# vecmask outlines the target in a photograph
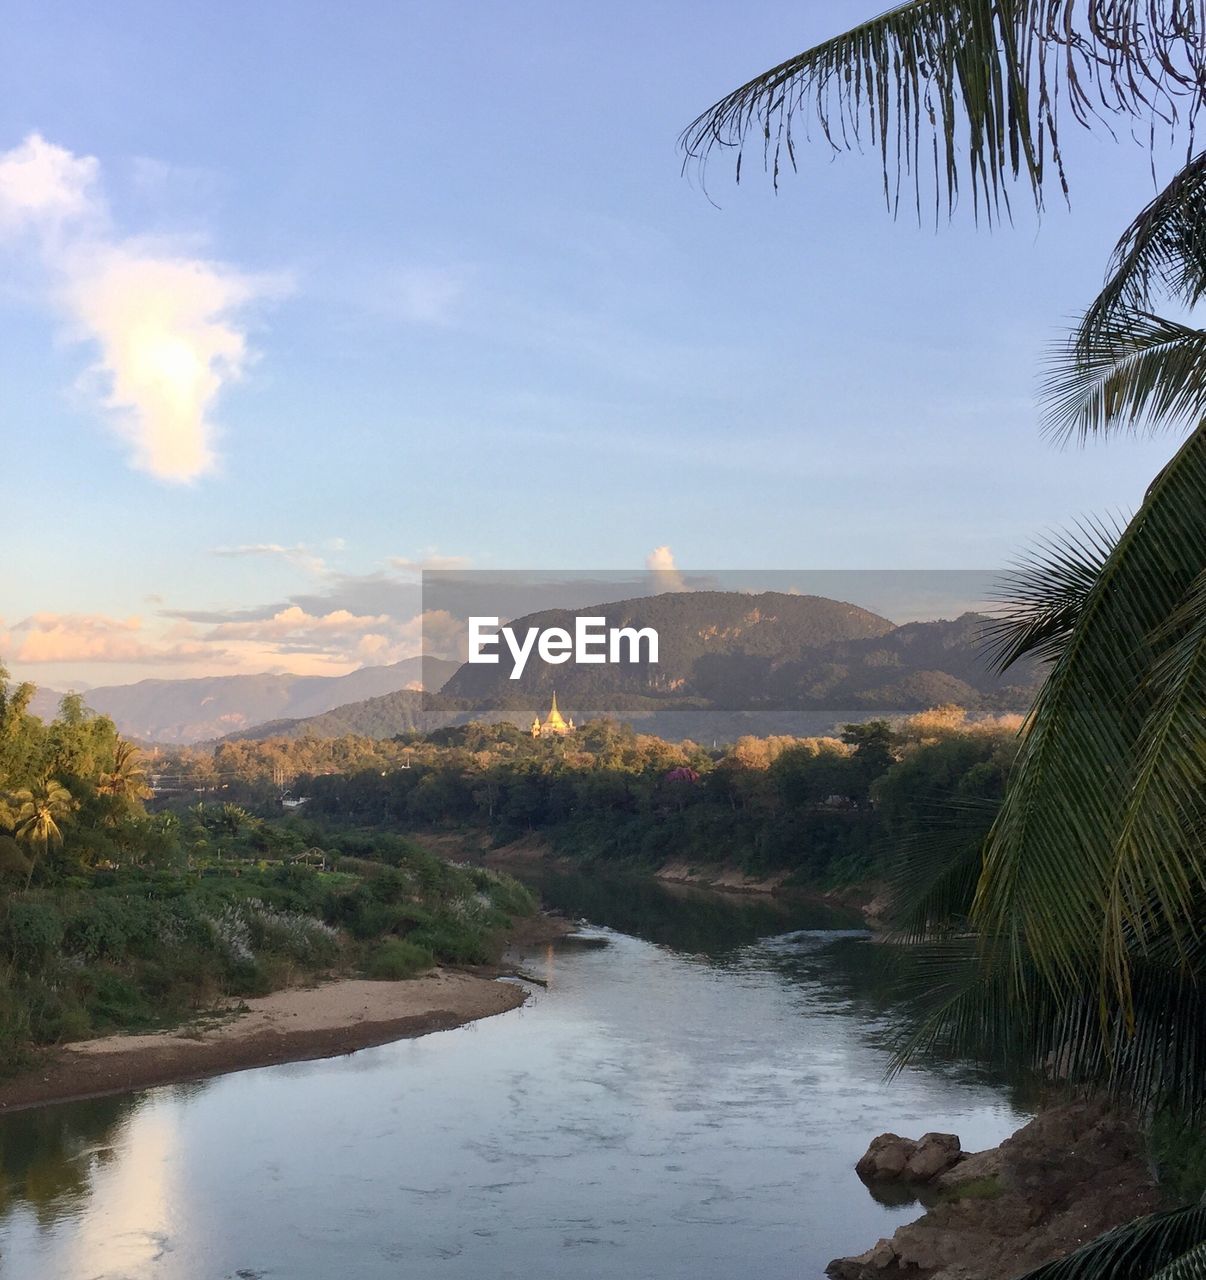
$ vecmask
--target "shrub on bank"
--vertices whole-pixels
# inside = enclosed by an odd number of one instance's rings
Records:
[[[379,980],[402,980],[411,978],[432,968],[434,962],[432,953],[425,948],[405,939],[391,938],[378,944],[371,954],[366,967],[366,973],[371,978]]]

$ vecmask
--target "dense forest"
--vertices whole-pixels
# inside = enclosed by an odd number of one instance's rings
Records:
[[[848,725],[839,736],[742,738],[727,748],[704,748],[691,741],[671,743],[608,719],[589,722],[570,738],[538,741],[512,723],[463,725],[383,741],[352,737],[225,742],[212,751],[185,749],[165,761],[161,782],[178,805],[205,796],[222,796],[263,814],[281,811],[282,796],[297,809],[315,840],[329,827],[414,831],[467,827],[482,829],[499,845],[536,833],[566,855],[656,865],[672,860],[739,865],[747,870],[788,871],[795,882],[807,885],[846,883],[886,873],[894,848],[931,824],[982,827],[1000,796],[1016,745],[1020,716],[972,720],[958,707],[946,706],[910,717]]]

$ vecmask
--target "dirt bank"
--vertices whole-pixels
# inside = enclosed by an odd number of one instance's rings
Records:
[[[920,1191],[929,1211],[859,1256],[833,1260],[826,1273],[835,1280],[1008,1280],[1061,1256],[1114,1227],[1160,1208],[1160,1199],[1139,1128],[1132,1119],[1099,1102],[1074,1102],[1044,1111],[998,1147],[966,1156]]]

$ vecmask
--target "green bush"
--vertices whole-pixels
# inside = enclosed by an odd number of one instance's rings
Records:
[[[31,1039],[37,1044],[52,1044],[87,1037],[93,1028],[86,1011],[73,991],[64,984],[53,983],[40,978],[33,978],[27,982],[23,994]]]
[[[409,941],[428,951],[440,961],[457,964],[487,964],[495,957],[490,935],[486,930],[475,924],[442,916],[415,930],[409,937]]]
[[[118,1029],[130,1029],[152,1027],[162,1021],[163,1015],[148,998],[148,993],[129,977],[113,969],[100,967],[88,972],[82,993],[86,1000],[89,1019],[94,1029],[101,1032]]]
[[[433,955],[428,949],[405,939],[391,938],[380,943],[372,952],[365,967],[368,977],[378,980],[400,980],[412,978],[433,967]]]
[[[63,938],[64,924],[61,915],[54,907],[38,902],[17,901],[10,904],[0,932],[0,942],[6,954],[19,966],[26,969],[42,966],[59,947]]]
[[[101,897],[70,915],[63,931],[62,946],[65,953],[91,962],[125,953],[131,930],[129,914],[123,902]]]

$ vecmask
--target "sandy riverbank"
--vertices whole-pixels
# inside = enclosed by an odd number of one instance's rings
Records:
[[[294,988],[230,1005],[230,1015],[203,1028],[193,1027],[152,1034],[111,1036],[73,1043],[47,1053],[35,1068],[0,1084],[0,1114],[43,1104],[200,1079],[239,1070],[285,1062],[327,1058],[399,1039],[451,1028],[522,1005],[528,992],[520,985],[468,973],[438,970],[417,979],[394,982],[340,978],[311,988]]]
[[[314,986],[293,988],[244,1001],[233,1001],[204,1022],[150,1034],[118,1034],[69,1044],[44,1052],[32,1069],[0,1083],[0,1114],[36,1106],[201,1079],[240,1070],[286,1062],[319,1059],[458,1026],[515,1009],[527,999],[527,989],[517,983],[496,980],[511,971],[505,966],[466,971],[437,969],[414,980],[390,981],[338,978]],[[573,931],[571,923],[551,912],[516,921],[507,940],[512,954],[530,953]]]

